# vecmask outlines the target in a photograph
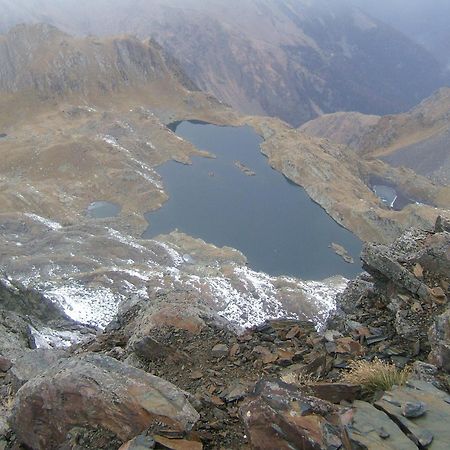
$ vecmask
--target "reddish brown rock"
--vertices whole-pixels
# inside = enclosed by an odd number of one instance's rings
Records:
[[[154,448],[155,448],[156,443],[154,439],[150,437],[144,436],[138,436],[127,442],[120,447],[119,450],[150,450]]]
[[[36,450],[48,450],[57,449],[65,441],[68,431],[75,427],[100,427],[111,432],[123,441],[127,441],[150,427],[184,432],[190,430],[199,417],[182,392],[169,382],[122,363],[112,358],[96,354],[87,354],[61,361],[44,374],[32,379],[19,390],[15,402],[11,424],[12,428],[20,442]]]
[[[161,436],[156,435],[154,438],[157,443],[161,445],[165,448],[171,450],[202,450],[203,448],[202,443],[195,441],[183,439],[171,439]]]
[[[262,381],[257,384],[253,395],[249,397],[241,408],[241,414],[252,448],[256,450],[289,450],[296,448],[303,450],[329,448],[350,448],[346,442],[346,437],[340,421],[340,411],[335,405],[317,398],[306,396],[293,386],[277,381],[272,382]]]
[[[175,355],[175,350],[171,348],[160,343],[149,336],[146,336],[141,339],[137,341],[133,344],[133,349],[136,354],[141,358],[148,361],[152,361],[166,358],[170,355]]]
[[[349,337],[345,337],[335,340],[336,348],[335,352],[342,354],[350,354],[355,356],[359,356],[364,354],[364,350],[360,343],[356,341]]]
[[[431,293],[435,302],[435,303],[444,304],[447,302],[446,294],[445,294],[444,290],[440,287],[436,287],[432,289],[431,288]]]
[[[417,279],[423,279],[423,267],[418,263],[416,263],[413,269],[413,272]]]
[[[314,396],[333,403],[339,403],[344,400],[351,402],[357,399],[361,394],[361,387],[356,385],[343,383],[316,383],[308,386],[308,391]]]
[[[0,356],[0,372],[7,372],[12,366],[12,364],[10,360],[9,359],[2,356]]]
[[[290,329],[290,330],[286,335],[286,339],[288,340],[292,339],[298,335],[301,331],[300,327],[296,326],[295,326]]]

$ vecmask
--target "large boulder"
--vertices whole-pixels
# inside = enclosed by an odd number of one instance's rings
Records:
[[[65,440],[70,430],[76,427],[100,427],[114,434],[124,443],[150,427],[153,431],[169,431],[179,433],[188,432],[199,418],[198,414],[187,400],[183,392],[167,381],[103,355],[89,353],[61,361],[43,374],[29,381],[18,392],[13,410],[11,425],[19,441],[34,450],[48,450],[57,449]]]

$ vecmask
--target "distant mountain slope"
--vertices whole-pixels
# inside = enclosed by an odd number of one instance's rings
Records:
[[[64,221],[77,221],[94,198],[104,198],[120,202],[132,216],[128,222],[146,223],[143,214],[160,206],[166,197],[153,167],[172,158],[188,163],[189,154],[195,152],[192,146],[181,142],[157,119],[155,113],[174,121],[194,113],[196,118],[215,120],[215,114],[231,114],[213,98],[201,92],[192,90],[195,86],[189,81],[180,68],[157,44],[128,37],[101,38],[95,37],[73,37],[50,25],[19,25],[0,37],[0,152],[2,159],[0,167],[0,211],[5,212],[30,212]]]
[[[408,112],[403,114],[380,117],[376,116],[370,116],[354,113],[338,113],[322,116],[303,125],[300,130],[315,137],[323,137],[335,142],[347,145],[368,156],[380,158],[395,166],[406,166],[421,174],[446,184],[450,184],[450,88],[443,88]]]
[[[124,87],[141,85],[153,81],[173,78],[175,83],[192,88],[196,87],[183,75],[181,70],[171,58],[167,58],[157,44],[143,43],[131,37],[106,39],[90,38],[77,39],[62,32],[50,25],[38,24],[31,26],[20,25],[15,27],[8,33],[0,37],[0,91],[12,93],[32,89],[40,95],[49,97],[72,93],[89,94],[110,92]]]
[[[382,114],[398,112],[408,109],[443,85],[442,69],[431,55],[400,33],[353,8],[334,0],[211,0],[207,2],[199,0],[58,0],[0,0],[0,30],[22,21],[52,23],[70,32],[81,34],[107,34],[134,33],[143,38],[151,36],[179,61],[187,75],[202,89],[211,92],[218,98],[245,113],[265,114],[279,117],[296,126],[320,114],[344,110],[352,110],[373,114]]]
[[[355,4],[371,15],[393,26],[427,49],[450,70],[450,49],[449,45],[450,39],[450,2],[445,0],[350,0]]]

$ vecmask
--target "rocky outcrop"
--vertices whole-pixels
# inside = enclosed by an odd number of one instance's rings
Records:
[[[443,370],[447,370],[450,352],[447,303],[449,274],[446,270],[448,233],[436,225],[436,232],[408,231],[391,246],[367,245],[363,257],[368,272],[351,283],[338,302],[338,311],[326,330],[318,331],[312,322],[282,319],[268,321],[238,334],[222,319],[195,304],[195,298],[178,289],[173,291],[170,284],[150,301],[130,300],[103,332],[65,352],[47,348],[30,351],[29,325],[24,321],[24,336],[6,343],[15,350],[0,357],[0,391],[10,400],[0,402],[0,412],[6,417],[16,389],[25,383],[16,394],[11,418],[12,431],[0,420],[0,441],[22,443],[34,449],[74,448],[81,443],[87,449],[139,449],[163,447],[177,449],[239,448],[248,443],[254,449],[323,448],[413,449],[429,445],[439,450],[447,439],[447,432],[438,423],[448,421],[448,398]],[[354,361],[362,358],[368,361],[375,357],[393,363],[400,368],[410,365],[411,378],[406,385],[378,394],[369,401],[365,388],[348,382],[344,376]],[[171,239],[181,246],[182,235],[174,234]],[[210,258],[221,256],[212,247]],[[416,286],[422,287],[429,294],[424,297]],[[430,360],[436,365],[424,363],[431,349]]]
[[[363,249],[361,256],[363,263],[363,268],[373,273],[379,273],[396,284],[399,288],[404,289],[413,295],[416,295],[424,301],[430,300],[430,289],[413,274],[394,259],[390,253],[389,248],[385,246],[373,244],[366,244]]]
[[[102,355],[86,354],[59,363],[42,375],[35,378],[24,385],[17,394],[13,414],[12,427],[19,441],[36,450],[46,450],[57,449],[65,441],[67,433],[75,427],[93,427],[100,426],[114,434],[123,441],[127,441],[143,431],[150,428],[156,431],[179,433],[189,431],[198,419],[198,414],[186,399],[185,394],[171,384],[161,379]]]
[[[393,450],[412,450],[418,448],[401,430],[397,424],[390,419],[388,415],[371,404],[363,401],[354,401],[351,416],[351,421],[346,428],[353,449],[365,449],[376,450],[380,449]]]
[[[251,448],[261,450],[301,448],[307,450],[328,448],[361,449],[411,450],[420,448],[445,449],[448,445],[448,432],[446,426],[450,413],[449,396],[444,392],[437,389],[430,383],[413,381],[405,387],[397,387],[385,393],[382,398],[373,404],[358,400],[346,407],[334,405],[327,401],[306,395],[297,387],[276,381],[262,381],[256,385],[253,393],[243,402],[240,412],[250,440]]]
[[[405,363],[421,354],[426,354],[431,351],[429,360],[442,369],[450,370],[449,359],[450,339],[449,324],[449,285],[450,277],[449,262],[450,234],[438,225],[435,232],[424,232],[416,230],[409,230],[390,246],[366,244],[362,253],[364,266],[371,276],[364,275],[351,283],[338,302],[339,308],[346,315],[335,316],[335,324],[339,330],[350,332],[355,336],[362,333],[367,335],[359,337],[367,343],[372,351],[379,350],[394,361]],[[406,346],[403,341],[410,341]]]
[[[0,353],[14,362],[30,358],[26,364],[34,366],[31,360],[32,358],[38,366],[45,368],[48,362],[45,357],[40,362],[40,357],[35,355],[48,355],[57,354],[52,349],[68,346],[93,336],[96,330],[71,320],[64,312],[62,308],[35,290],[24,287],[21,283],[15,282],[0,273]],[[47,353],[33,352],[28,352],[32,349],[48,349]],[[17,379],[26,381],[30,378],[19,375]]]
[[[37,94],[45,98],[73,94],[89,95],[117,91],[131,85],[137,86],[163,79],[163,77],[174,78],[178,83],[185,82],[188,87],[195,89],[195,85],[184,76],[181,69],[171,57],[167,59],[161,47],[149,40],[144,43],[134,38],[126,37],[109,40],[101,40],[97,38],[83,39],[75,39],[50,25],[38,24],[36,25],[19,25],[0,38],[0,59],[3,70],[0,82],[0,91],[11,93],[34,89]],[[38,62],[44,60],[44,64]]]

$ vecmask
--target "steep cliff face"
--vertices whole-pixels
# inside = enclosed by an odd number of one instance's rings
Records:
[[[352,113],[340,113],[325,115],[303,125],[300,130],[313,136],[326,138],[338,143],[348,145],[364,156],[380,158],[395,166],[405,166],[413,169],[418,173],[429,177],[438,182],[445,184],[450,184],[450,154],[448,150],[450,145],[450,88],[443,88],[406,113],[402,114],[379,117]]]
[[[150,42],[145,43],[129,37],[99,40],[95,38],[76,39],[60,31],[51,25],[38,24],[31,26],[19,25],[0,38],[0,91],[11,93],[27,90],[32,90],[43,96],[52,96],[73,93],[82,94],[105,93],[129,86],[137,86],[154,81],[171,78],[190,87],[194,87],[183,75],[172,58],[167,58],[159,46]]]
[[[67,31],[82,34],[100,34],[135,33],[141,37],[151,36],[179,60],[186,73],[199,87],[243,112],[277,116],[296,126],[320,114],[343,110],[354,110],[366,113],[383,114],[397,112],[411,107],[443,84],[440,66],[430,54],[400,33],[366,15],[359,10],[334,0],[306,1],[236,0],[203,2],[196,0],[153,0],[147,1],[135,0],[108,2],[104,0],[93,2],[67,0],[62,4],[53,0],[38,2],[22,0],[16,2],[1,0],[0,4],[3,8],[0,29],[20,21],[53,23]]]

